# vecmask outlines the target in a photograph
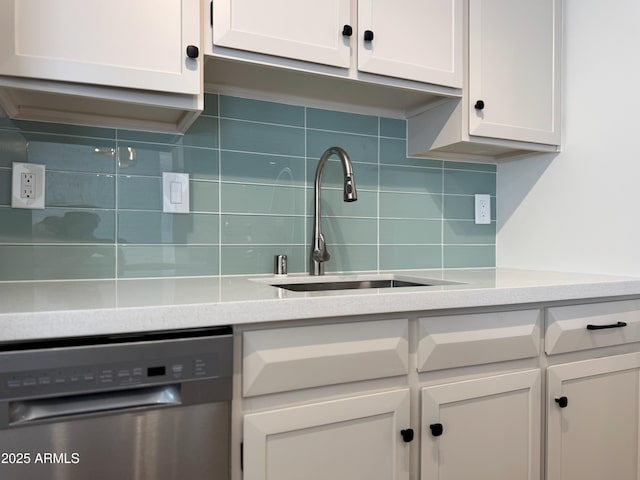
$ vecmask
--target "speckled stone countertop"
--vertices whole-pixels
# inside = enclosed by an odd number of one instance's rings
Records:
[[[524,304],[640,295],[640,278],[506,269],[462,269],[458,270],[421,270],[324,276],[311,278],[303,275],[275,276],[240,276],[70,281],[0,282],[0,342],[76,336],[227,325],[285,320],[476,307]],[[275,287],[271,283],[357,279],[392,278],[440,283],[434,286],[310,292],[294,292]]]

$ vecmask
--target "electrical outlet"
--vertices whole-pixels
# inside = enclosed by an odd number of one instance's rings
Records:
[[[14,208],[37,209],[45,209],[45,165],[13,162],[12,185],[12,201],[11,206]]]
[[[475,224],[491,224],[491,198],[489,194],[475,194]]]
[[[20,197],[24,199],[29,199],[34,197],[35,193],[35,175],[32,173],[22,173],[21,176]]]

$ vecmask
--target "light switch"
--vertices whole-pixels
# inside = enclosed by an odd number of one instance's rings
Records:
[[[170,189],[170,202],[173,204],[181,204],[182,202],[182,184],[179,182],[171,182]]]
[[[182,173],[163,172],[163,212],[168,213],[189,213],[190,209],[189,198],[189,175]]]

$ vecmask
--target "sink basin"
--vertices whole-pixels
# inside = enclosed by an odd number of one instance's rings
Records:
[[[300,292],[338,290],[361,289],[384,288],[416,287],[419,286],[433,286],[433,283],[420,283],[412,281],[393,279],[377,279],[375,280],[350,280],[338,281],[316,282],[292,283],[272,284],[272,286],[288,290]]]

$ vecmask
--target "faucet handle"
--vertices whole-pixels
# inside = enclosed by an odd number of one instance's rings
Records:
[[[317,238],[315,243],[315,247],[312,254],[313,260],[317,262],[322,262],[327,261],[332,257],[327,250],[324,236],[321,232]]]

